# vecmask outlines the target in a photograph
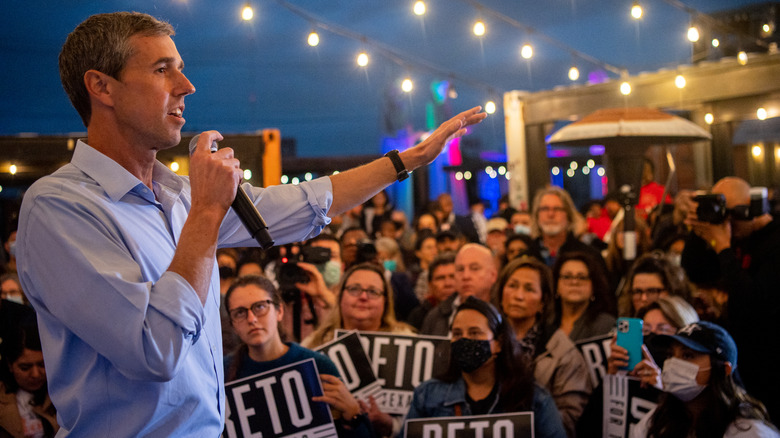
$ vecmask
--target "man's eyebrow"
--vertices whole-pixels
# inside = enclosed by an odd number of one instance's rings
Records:
[[[152,64],[155,65],[166,64],[177,65],[180,70],[184,68],[184,61],[173,57],[162,57],[158,59]]]

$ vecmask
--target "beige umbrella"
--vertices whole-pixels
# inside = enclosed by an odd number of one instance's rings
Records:
[[[599,110],[587,116],[560,129],[551,136],[547,143],[551,145],[565,145],[576,146],[605,145],[609,150],[611,146],[619,149],[634,149],[639,146],[643,151],[646,146],[654,144],[687,142],[712,139],[711,134],[707,131],[694,123],[681,117],[652,108],[636,107],[632,108],[612,108]]]

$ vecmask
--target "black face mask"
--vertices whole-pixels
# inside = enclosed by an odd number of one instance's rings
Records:
[[[451,362],[462,371],[468,373],[475,371],[488,361],[492,355],[490,341],[486,340],[477,340],[463,338],[451,343]]]
[[[656,364],[663,364],[668,355],[667,346],[659,346],[657,340],[658,335],[651,333],[643,337],[643,342],[647,347],[652,357]]]
[[[219,269],[219,275],[221,279],[225,279],[234,277],[235,275],[235,270],[229,266],[220,266]]]

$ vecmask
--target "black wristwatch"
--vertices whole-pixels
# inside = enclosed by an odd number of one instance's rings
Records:
[[[350,419],[341,418],[342,424],[350,429],[354,429],[358,427],[362,422],[367,421],[367,414],[363,412],[360,412]]]
[[[396,177],[398,181],[402,181],[408,178],[411,172],[406,169],[399,155],[399,150],[392,150],[383,155],[390,159],[397,173]]]

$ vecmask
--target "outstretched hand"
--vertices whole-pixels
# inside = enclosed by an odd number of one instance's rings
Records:
[[[487,117],[487,113],[481,112],[482,107],[478,106],[462,112],[442,124],[429,136],[415,147],[404,152],[411,155],[402,157],[404,162],[409,170],[413,170],[422,166],[429,164],[435,160],[450,140],[462,136],[466,133],[469,126],[475,125],[480,123]]]

